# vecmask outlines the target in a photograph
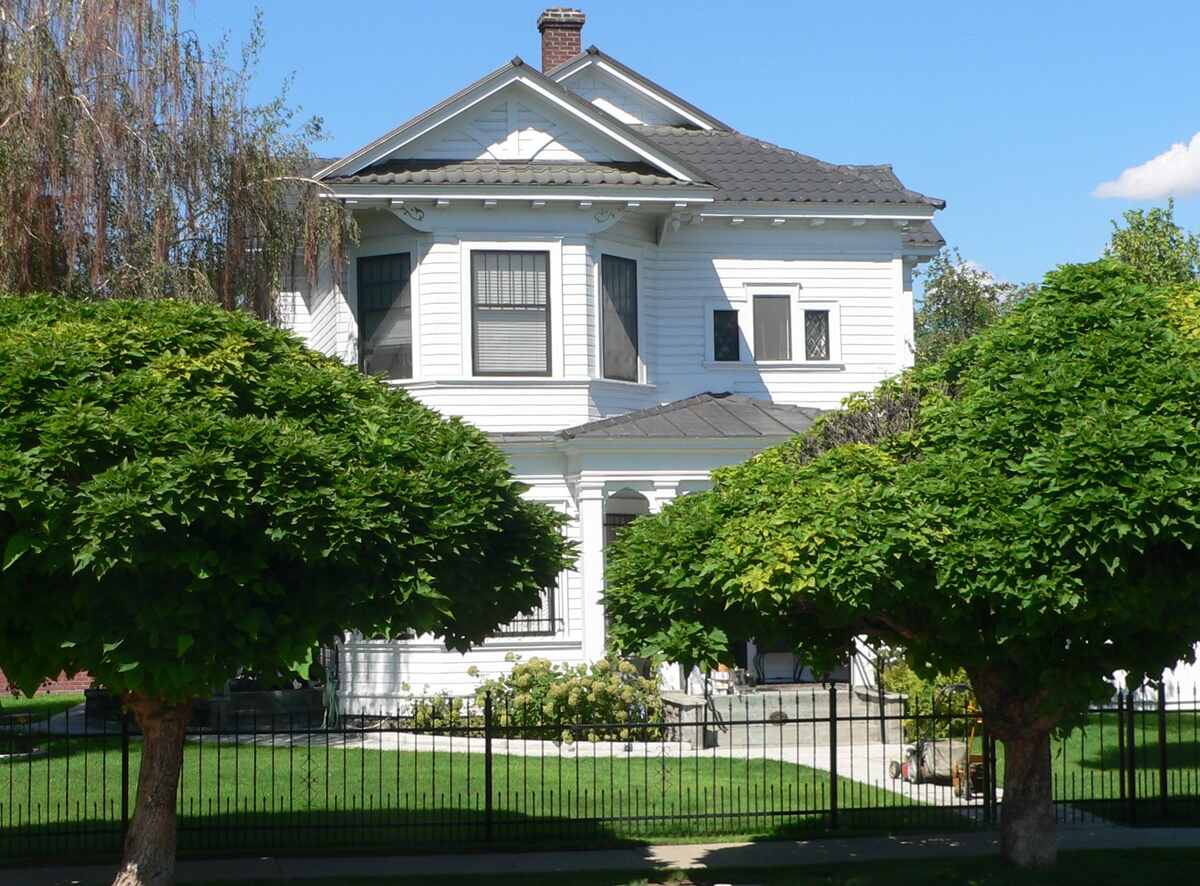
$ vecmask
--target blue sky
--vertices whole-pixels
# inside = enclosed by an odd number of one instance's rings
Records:
[[[1113,218],[1128,207],[1161,205],[1167,192],[1177,193],[1177,220],[1200,231],[1200,136],[1200,30],[1200,2],[1003,2],[713,3],[607,0],[577,4],[589,15],[583,38],[746,133],[834,162],[891,163],[906,185],[949,201],[937,222],[951,245],[1001,278],[1032,281],[1060,262],[1091,259],[1102,250]],[[360,0],[343,6],[312,0],[262,0],[268,43],[255,87],[256,97],[267,97],[294,72],[293,101],[324,119],[332,138],[317,149],[333,155],[350,151],[519,54],[533,65],[541,60],[535,18],[548,3],[522,0],[418,2]],[[243,36],[253,7],[240,0],[207,0],[187,9],[187,22],[206,38]],[[1180,148],[1108,189],[1138,198],[1103,199],[1092,195],[1097,187],[1173,148]]]

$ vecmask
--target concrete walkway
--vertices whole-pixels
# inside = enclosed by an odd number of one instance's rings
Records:
[[[477,876],[483,882],[497,874],[531,874],[614,871],[646,874],[667,869],[721,869],[815,865],[836,863],[983,856],[998,852],[996,833],[905,836],[749,843],[673,845],[609,850],[376,857],[319,857],[223,859],[183,861],[178,866],[178,882],[273,880],[329,880],[332,884],[348,877],[405,877],[417,882],[439,875]],[[1200,848],[1200,828],[1137,829],[1110,827],[1060,827],[1058,843],[1061,850],[1099,849]],[[111,882],[112,866],[18,868],[0,868],[0,883],[27,886],[98,886]]]

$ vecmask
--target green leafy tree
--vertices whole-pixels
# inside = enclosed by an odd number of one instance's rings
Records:
[[[1105,255],[1115,258],[1131,266],[1145,282],[1156,285],[1191,282],[1200,278],[1200,237],[1181,228],[1174,220],[1174,199],[1169,199],[1166,208],[1157,207],[1150,210],[1128,210],[1123,214],[1124,228],[1114,220],[1112,237],[1105,250]]]
[[[939,358],[950,348],[962,342],[999,319],[1004,313],[1029,295],[1033,288],[997,280],[988,272],[962,259],[957,249],[942,249],[923,272],[925,280],[923,296],[914,316],[915,346],[915,361],[920,364],[931,362]]]
[[[175,795],[191,699],[209,694],[241,667],[267,672],[305,660],[315,644],[346,631],[389,636],[408,630],[441,634],[452,648],[464,649],[522,611],[532,611],[570,557],[552,510],[524,500],[502,454],[469,424],[443,419],[408,396],[304,348],[294,337],[240,313],[173,301],[80,302],[39,296],[0,298],[0,669],[27,693],[48,676],[85,670],[121,697],[145,735],[135,806],[118,884],[171,883],[175,841]]]
[[[727,655],[730,637],[786,638],[818,668],[827,668],[853,635],[904,647],[911,663],[933,673],[967,672],[989,730],[1006,745],[1001,845],[1006,858],[1023,865],[1050,864],[1055,857],[1049,738],[1112,690],[1103,679],[1118,669],[1151,676],[1191,654],[1200,626],[1200,362],[1200,286],[1152,288],[1121,262],[1062,267],[1048,275],[1039,293],[946,355],[827,415],[808,433],[715,475],[713,491],[680,499],[657,515],[632,523],[610,552],[606,604],[618,648],[708,664]]]

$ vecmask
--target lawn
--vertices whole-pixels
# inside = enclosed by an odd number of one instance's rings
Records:
[[[276,745],[266,736],[260,744],[189,740],[186,750],[179,797],[181,849],[356,846],[392,848],[478,844],[486,840],[484,756],[477,753],[381,750],[332,744]],[[549,742],[545,757],[497,755],[493,757],[493,844],[521,846],[534,839],[561,845],[786,834],[827,826],[829,774],[805,766],[760,759],[701,758],[683,752],[666,756],[592,757],[582,745],[578,757],[561,757]],[[46,757],[0,763],[0,855],[37,854],[61,843],[97,851],[110,844],[121,815],[120,739],[97,737],[43,740]],[[898,793],[841,779],[842,826],[882,830],[897,825],[964,828],[970,823],[954,813],[923,807]],[[140,763],[140,740],[130,741],[130,796]]]
[[[1200,850],[1174,849],[1170,850],[1117,850],[1062,853],[1056,869],[1036,872],[1020,871],[1004,865],[995,857],[948,860],[912,860],[781,868],[727,869],[667,872],[653,875],[630,873],[570,873],[568,881],[562,872],[550,874],[488,875],[488,886],[560,886],[567,881],[573,886],[714,886],[718,884],[754,884],[758,886],[1094,886],[1100,882],[1109,886],[1144,886],[1145,882],[1165,886],[1194,883]],[[411,878],[391,877],[374,879],[338,878],[338,886],[408,886],[416,880]],[[465,877],[421,877],[421,882],[430,886],[475,886],[480,880],[479,876]],[[279,881],[250,881],[245,886],[277,886]],[[313,884],[331,883],[335,881],[312,880]],[[198,886],[220,886],[216,881]]]
[[[0,694],[0,722],[6,716],[14,714],[32,714],[38,720],[59,713],[83,702],[84,698],[83,693],[57,693],[38,695],[31,697]]]

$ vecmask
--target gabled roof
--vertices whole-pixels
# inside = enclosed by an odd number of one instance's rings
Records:
[[[694,183],[664,175],[646,163],[539,162],[535,161],[454,161],[413,159],[409,160],[385,160],[366,167],[352,175],[327,175],[324,180],[331,183],[350,184],[375,184],[576,185],[662,186],[667,187],[694,186]]]
[[[945,202],[905,188],[888,166],[862,166],[833,164],[730,130],[707,130],[661,125],[640,125],[645,137],[701,171],[705,180],[719,188],[715,198],[721,201],[913,204],[944,208]]]
[[[684,112],[680,116],[692,117],[701,125],[720,130],[730,130],[731,127],[708,114],[701,109],[675,94],[592,45],[578,55],[545,72],[547,76],[559,82],[563,81],[590,64],[600,63],[637,85],[646,93],[668,107],[674,105],[676,110]]]
[[[556,432],[505,433],[491,435],[496,442],[555,442],[602,439],[677,439],[786,438],[808,429],[822,410],[770,402],[738,394],[706,392],[666,404],[588,423]]]
[[[520,57],[514,57],[511,61],[394,129],[318,172],[317,177],[322,179],[339,174],[352,174],[382,159],[386,154],[442,121],[450,118],[512,82],[523,80],[608,137],[622,143],[650,164],[659,168],[668,175],[689,182],[704,181],[699,174],[661,145],[649,142],[639,127],[630,127],[525,63]],[[476,101],[469,100],[477,94]]]

